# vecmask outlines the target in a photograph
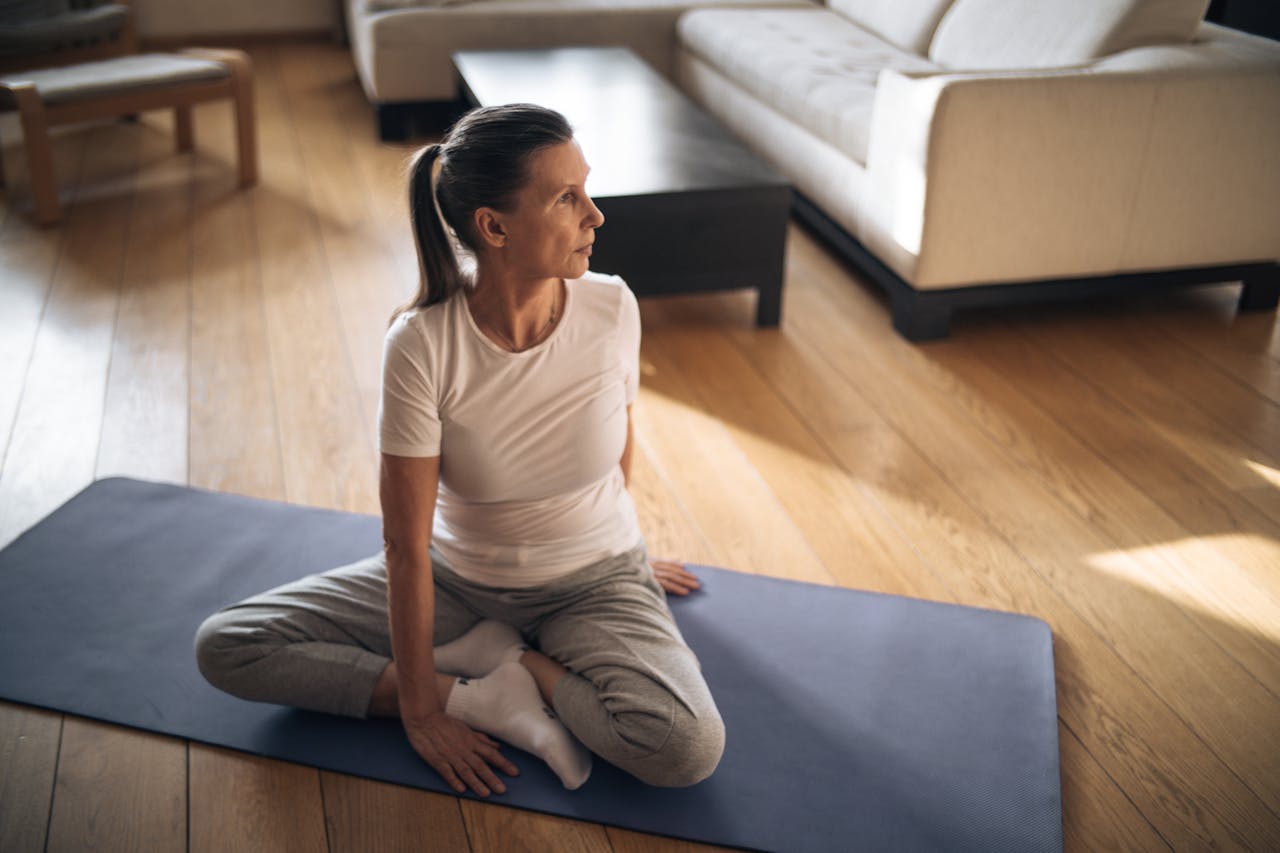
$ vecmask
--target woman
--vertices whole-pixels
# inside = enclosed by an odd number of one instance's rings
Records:
[[[569,789],[587,781],[592,752],[653,785],[689,786],[711,775],[723,751],[724,727],[695,659],[670,616],[662,589],[683,595],[698,582],[678,564],[649,563],[628,492],[633,404],[638,388],[639,315],[634,297],[619,278],[588,273],[592,242],[603,217],[584,190],[588,167],[564,117],[541,107],[515,105],[472,110],[438,144],[426,147],[411,164],[409,190],[412,221],[422,272],[419,294],[394,317],[386,337],[379,421],[384,552],[369,559],[288,585],[228,608],[205,621],[196,637],[199,666],[211,683],[240,697],[356,716],[398,714],[413,748],[457,791],[504,792],[496,771],[516,774],[490,734],[543,757]],[[467,252],[467,273],[458,262],[457,243]]]

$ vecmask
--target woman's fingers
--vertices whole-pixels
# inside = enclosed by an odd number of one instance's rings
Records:
[[[659,583],[667,592],[681,596],[689,594],[692,590],[700,588],[700,582],[697,577],[688,571],[682,563],[666,560],[652,560],[651,564],[654,574]]]
[[[479,796],[486,797],[492,792],[503,793],[507,789],[491,768],[491,764],[510,775],[517,775],[518,769],[500,753],[495,742],[485,734],[472,730],[460,721],[440,713],[421,723],[405,725],[411,743],[422,757],[455,792],[462,793],[469,788]]]
[[[487,747],[480,753],[487,763],[496,767],[508,776],[514,776],[519,775],[519,771],[516,765],[504,756],[499,750],[496,744]]]
[[[452,789],[459,793],[463,793],[466,789],[465,785],[447,761],[437,759],[429,762],[432,767],[445,781]]]
[[[460,770],[460,775],[474,793],[482,797],[487,797],[491,792],[490,785],[481,780],[481,776],[485,775],[476,768],[464,763]],[[496,778],[491,778],[493,783],[497,782]],[[487,775],[493,777],[490,771]]]
[[[495,773],[488,763],[486,758],[478,754],[474,754],[469,757],[471,770],[478,779],[480,783],[488,789],[499,794],[505,793],[506,789],[505,785]],[[477,791],[482,796],[487,795],[488,791],[483,792]]]

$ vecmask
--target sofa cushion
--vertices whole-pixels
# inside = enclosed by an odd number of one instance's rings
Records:
[[[884,38],[888,42],[922,56],[927,54],[936,29],[943,15],[952,4],[953,0],[865,0],[829,0],[828,4],[830,8],[865,29]]]
[[[940,21],[928,55],[935,62],[949,68],[976,69],[1043,68],[1080,64],[1133,47],[1158,44],[1185,43],[1193,36],[1209,4],[1209,0],[957,0]]]
[[[826,9],[720,10],[701,9],[684,14],[677,25],[682,47],[765,103],[858,162],[865,164],[877,78],[881,69],[892,68],[907,71],[936,69],[929,61],[893,45]]]

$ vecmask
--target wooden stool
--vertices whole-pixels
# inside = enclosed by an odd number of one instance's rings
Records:
[[[61,212],[52,166],[51,148],[48,132],[49,126],[93,119],[120,117],[154,109],[174,108],[177,151],[188,151],[193,147],[192,104],[230,97],[235,109],[240,187],[249,187],[257,183],[257,160],[252,85],[252,65],[247,55],[239,50],[192,48],[173,53],[140,54],[68,66],[0,75],[0,110],[19,111],[37,221],[43,226],[58,222]],[[3,163],[0,158],[0,186],[4,185]]]

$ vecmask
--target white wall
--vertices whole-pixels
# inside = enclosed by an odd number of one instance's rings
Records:
[[[260,34],[331,30],[338,20],[341,0],[203,0],[131,0],[138,35],[143,38],[161,38],[221,34]]]

